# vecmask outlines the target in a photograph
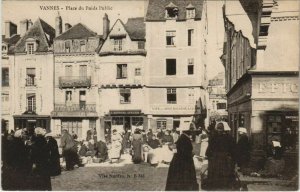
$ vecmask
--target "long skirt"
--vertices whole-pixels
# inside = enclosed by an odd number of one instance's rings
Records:
[[[142,155],[142,142],[139,140],[133,140],[132,144],[133,146],[133,155],[132,159],[134,163],[139,163],[143,160]]]
[[[209,158],[208,165],[208,189],[211,190],[228,190],[232,189],[235,181],[234,169],[234,165],[232,160],[227,153],[218,152],[213,154],[211,158]]]

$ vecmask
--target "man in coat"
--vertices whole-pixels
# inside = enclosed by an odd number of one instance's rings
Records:
[[[47,141],[47,147],[49,155],[48,164],[49,162],[49,175],[52,176],[56,176],[61,174],[60,158],[60,154],[59,153],[57,141],[53,138],[53,134],[51,133],[47,133],[45,136],[45,137]]]
[[[74,165],[76,164],[77,158],[77,151],[75,141],[74,141],[72,136],[69,133],[67,129],[63,129],[63,134],[61,138],[61,141],[62,153],[65,159],[66,163],[66,170],[70,170],[74,169]]]

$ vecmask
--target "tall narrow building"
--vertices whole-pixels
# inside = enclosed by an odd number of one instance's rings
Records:
[[[146,27],[146,45],[147,55],[145,72],[146,96],[146,111],[148,124],[153,130],[159,128],[172,130],[176,128],[185,129],[189,129],[192,123],[194,128],[203,127],[206,116],[205,104],[206,102],[206,88],[207,84],[206,71],[206,45],[207,41],[206,37],[207,33],[206,0],[190,0],[186,1],[178,0],[149,0],[145,19]]]

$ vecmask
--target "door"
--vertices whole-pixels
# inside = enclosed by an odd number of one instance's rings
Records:
[[[36,127],[36,121],[34,120],[28,120],[27,123],[27,128],[29,135],[33,135],[34,134],[34,130]]]

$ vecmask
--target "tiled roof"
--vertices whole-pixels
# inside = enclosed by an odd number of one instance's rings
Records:
[[[39,52],[44,52],[49,51],[49,49],[51,46],[53,42],[53,39],[55,35],[55,30],[51,26],[41,19],[40,18],[33,24],[32,28],[31,26],[22,38],[21,36],[21,38],[16,45],[15,50],[16,53],[21,52],[25,52],[25,49],[26,41],[28,38],[32,38],[36,40],[38,42],[36,51]]]
[[[129,35],[132,40],[145,40],[145,26],[144,19],[143,17],[140,17],[136,18],[129,18],[126,24],[125,25],[126,31],[127,31]]]
[[[15,34],[13,35],[9,38],[5,38],[5,35],[2,35],[2,42],[6,43],[7,45],[8,43],[8,54],[13,54],[14,52],[16,43],[20,40],[20,35]]]
[[[97,34],[96,33],[92,31],[84,25],[80,23],[77,24],[68,30],[57,37],[56,36],[55,40],[59,40],[76,39],[80,39],[84,38],[97,36]]]
[[[203,0],[149,0],[149,2],[146,17],[146,21],[165,21],[165,9],[167,5],[173,4],[177,6],[178,8],[178,16],[177,20],[186,20],[186,8],[188,7],[194,6],[195,8],[195,19],[199,20],[201,18],[203,7]]]

